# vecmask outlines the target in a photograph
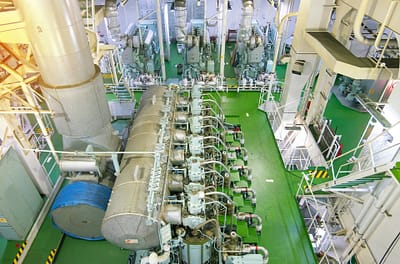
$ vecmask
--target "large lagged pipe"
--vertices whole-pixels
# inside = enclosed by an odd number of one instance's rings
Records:
[[[80,13],[78,0],[60,0],[56,1],[48,0],[14,0],[16,7],[24,19],[26,31],[32,45],[32,50],[41,73],[41,88],[55,114],[54,122],[59,133],[63,135],[64,149],[84,150],[88,144],[92,144],[95,148],[111,150],[116,150],[118,143],[118,138],[114,136],[110,121],[111,117],[106,99],[101,75],[99,69],[94,66],[88,42]]]

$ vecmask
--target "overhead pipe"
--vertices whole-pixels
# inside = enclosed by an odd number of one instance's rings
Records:
[[[227,20],[227,14],[228,4],[228,0],[224,0],[223,4],[222,21],[222,28],[221,41],[220,60],[220,71],[221,85],[223,85],[224,77],[225,57],[226,36]]]
[[[279,46],[280,48],[283,32],[283,26],[286,20],[290,17],[297,16],[298,14],[298,12],[292,12],[294,13],[289,13],[284,16],[280,22],[278,26],[277,38],[276,39],[274,50],[274,56],[272,68],[271,72],[275,74],[276,68],[279,52]]]
[[[174,4],[175,18],[175,22],[176,40],[179,44],[185,42],[187,33],[187,24],[186,26],[187,15],[186,0],[175,0]]]
[[[170,60],[170,40],[169,21],[169,10],[168,5],[169,4],[165,3],[163,9],[164,26],[166,47],[165,59],[168,61]]]
[[[166,79],[165,61],[164,54],[164,47],[163,36],[162,23],[161,10],[161,6],[160,1],[162,0],[158,0],[156,1],[157,21],[157,27],[159,43],[160,51],[161,72],[162,80],[165,81]]]
[[[400,35],[396,33],[395,32],[395,37],[397,42],[397,46],[399,50],[398,50],[400,53]],[[398,71],[397,80],[399,80],[400,78],[400,71]],[[396,81],[396,85],[397,87],[397,83]],[[399,67],[400,69],[400,64]]]
[[[242,5],[243,5],[241,18],[239,36],[239,41],[242,42],[247,42],[249,39],[251,35],[252,24],[252,20],[254,12],[254,5],[253,0],[242,0]]]
[[[130,155],[124,154],[121,163],[121,172],[116,179],[106,212],[102,223],[101,230],[105,239],[121,248],[133,250],[137,250],[153,248],[160,244],[158,233],[160,216],[160,211],[153,211],[153,207],[154,201],[163,200],[165,193],[159,190],[159,186],[163,186],[166,179],[162,176],[161,153],[157,151],[157,146],[162,144],[166,127],[166,123],[161,122],[161,120],[168,120],[168,112],[163,113],[162,110],[170,106],[170,102],[168,98],[164,102],[164,93],[168,90],[164,87],[150,87],[143,94],[141,100],[141,106],[137,114],[126,145],[126,151],[156,151],[154,155]]]
[[[203,13],[204,11],[203,18],[203,45],[205,45],[207,41],[206,32],[207,34],[207,3],[206,5],[207,0],[205,0],[203,1],[204,5],[204,9]]]

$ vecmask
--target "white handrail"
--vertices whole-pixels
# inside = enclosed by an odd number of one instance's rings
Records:
[[[392,130],[400,124],[400,121],[399,121],[389,128],[385,130],[384,130],[376,136],[371,139],[344,153],[328,161],[327,162],[332,169],[332,171],[334,179],[338,178],[336,176],[338,173],[335,173],[334,164],[339,161],[338,160],[342,159],[350,154],[353,155],[356,151],[360,150],[369,144],[373,144],[373,142],[376,142],[379,138],[387,133]],[[399,143],[395,143],[397,144],[387,147],[389,148],[382,149],[376,152],[374,152],[374,155],[380,153],[396,146],[400,144]],[[341,168],[347,165],[355,164],[355,160],[351,160],[339,166],[340,169]],[[338,172],[341,170],[337,170]]]

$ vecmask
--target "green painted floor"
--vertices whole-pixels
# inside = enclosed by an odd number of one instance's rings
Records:
[[[335,130],[337,134],[342,135],[341,143],[343,144],[343,153],[344,153],[356,147],[358,143],[357,139],[361,138],[363,132],[368,123],[370,116],[367,112],[358,112],[354,110],[348,108],[342,105],[336,97],[332,94],[326,108],[324,115],[327,119],[332,119],[332,125]]]
[[[269,250],[270,256],[270,263],[286,263],[290,264],[311,263],[315,262],[314,255],[307,235],[305,231],[303,221],[299,212],[297,206],[294,196],[296,189],[292,190],[290,188],[289,181],[292,181],[291,175],[285,171],[271,129],[264,113],[257,110],[258,98],[259,94],[255,92],[245,92],[241,93],[231,93],[222,95],[222,106],[226,115],[237,115],[244,131],[246,140],[245,145],[249,151],[249,165],[253,170],[254,177],[252,187],[257,191],[257,207],[255,213],[262,215],[263,221],[263,232],[259,239],[260,245],[265,246]]]
[[[340,142],[343,146],[342,152],[343,154],[353,149],[358,146],[359,141],[368,123],[370,116],[367,112],[359,112],[346,107],[341,104],[334,94],[331,94],[329,101],[325,110],[324,117],[329,120],[332,120],[331,124],[337,135],[342,135]],[[347,163],[348,159],[354,154],[351,151],[350,153],[341,157],[336,160],[333,164],[336,172],[341,165]]]

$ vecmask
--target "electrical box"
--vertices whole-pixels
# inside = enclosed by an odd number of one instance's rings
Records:
[[[36,218],[42,206],[43,200],[22,164],[16,152],[13,148],[10,148],[0,161],[0,236],[8,240],[24,240]]]

